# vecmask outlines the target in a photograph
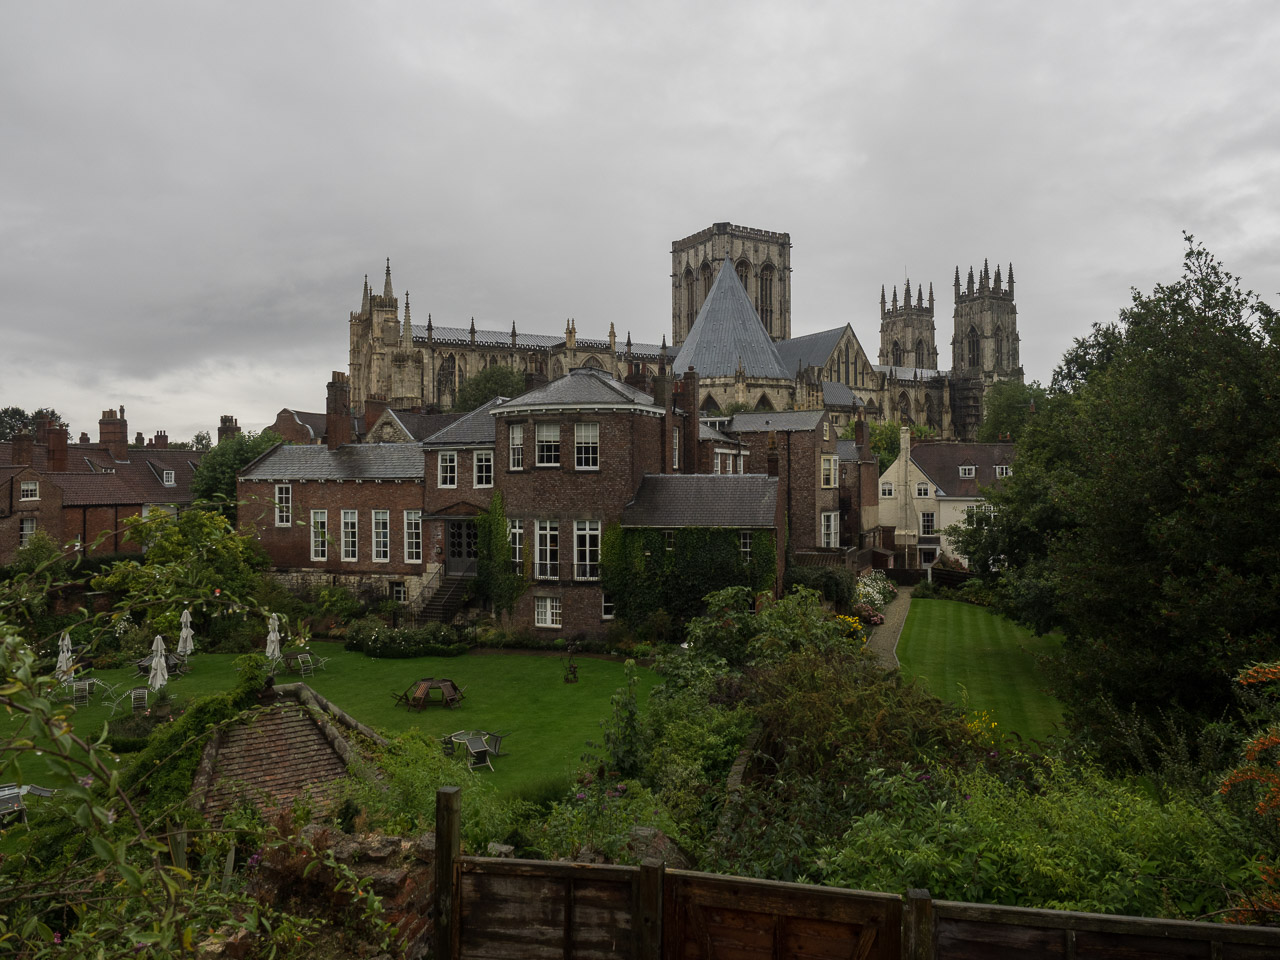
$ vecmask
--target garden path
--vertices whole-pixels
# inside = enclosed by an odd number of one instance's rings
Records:
[[[898,669],[900,665],[896,653],[896,648],[909,610],[912,588],[908,586],[899,586],[897,596],[887,604],[883,611],[885,622],[873,628],[866,647],[878,658],[887,669]]]

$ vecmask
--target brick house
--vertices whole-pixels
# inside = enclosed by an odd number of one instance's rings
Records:
[[[99,423],[99,442],[95,444],[82,435],[82,443],[69,445],[66,428],[37,420],[34,433],[24,433],[0,445],[0,563],[8,563],[36,530],[43,530],[60,543],[76,542],[99,552],[127,552],[139,549],[122,537],[122,522],[128,517],[158,510],[173,512],[192,502],[191,484],[202,453],[168,448],[167,435],[159,431],[143,448],[127,444],[128,428],[122,409],[104,411]]]
[[[999,488],[1012,473],[1015,447],[1012,443],[977,443],[938,441],[912,441],[909,428],[902,428],[900,436],[900,455],[880,479],[880,510],[882,522],[895,528],[896,551],[905,566],[916,567],[931,564],[943,553],[965,559],[957,554],[954,544],[941,533],[946,527],[956,522],[971,522],[974,514],[986,509],[985,491]]]

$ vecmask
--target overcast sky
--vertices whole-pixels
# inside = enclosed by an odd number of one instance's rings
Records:
[[[670,243],[720,220],[791,234],[794,335],[850,322],[868,354],[877,356],[880,285],[935,284],[939,350],[949,355],[953,272],[989,260],[1015,266],[1023,362],[1028,378],[1045,380],[1073,338],[1116,316],[1130,292],[1178,277],[1186,229],[1274,305],[1280,295],[1280,4],[1260,2],[882,3],[337,3],[41,2],[6,5],[0,37],[0,406],[53,407],[96,440],[100,411],[124,404],[131,430],[183,440],[228,414],[259,430],[284,406],[322,411],[329,371],[347,368],[349,319],[367,272],[377,291],[389,256],[397,296],[410,291],[414,320],[558,334],[572,316],[582,336],[626,335],[651,343],[670,331]]]

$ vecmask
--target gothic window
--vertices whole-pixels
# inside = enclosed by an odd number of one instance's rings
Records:
[[[603,369],[601,362],[593,355],[588,355],[583,362],[583,366],[586,367],[596,369]]]
[[[718,413],[722,410],[713,395],[708,394],[703,401],[701,405],[701,411],[705,414],[711,414]]]
[[[915,346],[915,367],[922,369],[927,367],[925,348],[923,339],[917,339]]]
[[[977,331],[972,325],[969,329],[966,340],[967,350],[967,366],[970,368],[977,368],[981,366],[980,353],[980,343]]]
[[[695,308],[695,279],[692,269],[687,267],[683,279],[683,284],[685,288],[686,302],[686,318],[685,331],[686,335],[692,326],[696,315]]]
[[[900,343],[895,340],[892,345],[891,358],[891,364],[896,367],[902,365],[902,349]]]
[[[852,385],[850,378],[850,348],[846,342],[844,349],[843,382],[847,385]]]
[[[911,416],[911,405],[910,398],[904,390],[900,395],[898,401],[898,405],[901,422],[910,424],[914,422]]]
[[[762,394],[755,407],[755,410],[760,411],[770,411],[774,410],[774,407],[767,395]]]
[[[925,403],[926,424],[941,434],[942,425],[937,406],[934,402],[932,396],[926,396]]]
[[[455,388],[456,370],[456,360],[454,355],[450,354],[443,358],[438,369],[436,379],[436,397],[438,401],[442,401],[447,397],[452,397]]]
[[[995,365],[999,369],[1004,366],[1003,335],[1001,327],[997,326],[994,333]]]
[[[709,263],[704,262],[701,269],[702,283],[703,288],[702,295],[704,301],[709,294],[712,284],[712,271]]]
[[[762,322],[766,330],[773,334],[773,311],[772,307],[773,299],[772,291],[774,275],[773,266],[767,265],[760,271],[758,290],[758,311]]]
[[[558,358],[553,361],[551,369],[551,379],[557,379],[563,376],[564,374],[563,366],[559,358]]]
[[[746,259],[737,261],[735,268],[738,277],[744,288],[749,290],[748,281],[750,274],[750,264]]]

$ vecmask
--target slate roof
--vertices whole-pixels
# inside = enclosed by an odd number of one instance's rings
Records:
[[[735,413],[726,429],[730,433],[759,432],[775,431],[786,432],[816,430],[825,414],[824,410],[820,410]]]
[[[775,346],[781,363],[794,375],[798,367],[825,366],[846,330],[847,325],[778,342]]]
[[[63,506],[138,505],[146,503],[173,503],[190,502],[189,492],[185,501],[177,497],[166,498],[149,495],[125,476],[117,474],[54,473],[46,475],[52,483],[63,490]]]
[[[599,370],[585,367],[574,369],[568,374],[506,402],[491,408],[495,414],[545,408],[632,405],[656,409],[653,398],[648,394]]]
[[[295,410],[291,408],[284,408],[281,412],[287,412],[303,427],[307,429],[312,439],[318,441],[323,438],[326,428],[326,414],[322,412],[310,412]]]
[[[912,444],[910,455],[912,461],[938,490],[942,497],[973,498],[981,497],[985,488],[999,489],[1004,483],[995,477],[995,466],[1000,465],[1012,465],[1016,447],[1011,443],[983,443],[925,442]],[[959,471],[960,465],[974,465],[976,475],[972,478],[960,478]]]
[[[424,440],[458,420],[461,415],[452,413],[446,414],[426,414],[401,411],[388,410],[388,412],[411,438],[416,441]]]
[[[508,401],[507,397],[495,397],[473,410],[461,416],[453,423],[440,430],[425,440],[424,445],[433,447],[458,446],[491,446],[495,443],[496,427],[492,412],[493,408]]]
[[[456,327],[433,324],[431,330],[433,342],[448,344],[470,345],[471,327]],[[520,348],[551,348],[564,343],[564,336],[521,333],[517,331],[516,346]],[[475,342],[477,347],[512,347],[511,331],[484,330],[477,328],[475,332]],[[425,325],[411,323],[414,341],[427,342],[427,329]]]
[[[740,446],[741,442],[712,427],[705,423],[699,423],[699,441],[713,441],[727,443]]]
[[[865,406],[864,402],[856,396],[848,385],[837,381],[822,381],[822,388],[824,405],[829,406],[854,407]]]
[[[778,492],[778,478],[759,474],[727,475],[645,475],[633,500],[624,507],[620,523],[625,527],[704,527],[765,528],[774,527]]]
[[[422,445],[415,443],[385,443],[381,444],[348,444],[331,451],[325,446],[279,444],[245,467],[237,476],[243,480],[335,480],[358,479],[421,479],[424,475],[424,459]]]
[[[732,265],[726,261],[717,274],[705,301],[687,337],[676,356],[672,369],[682,373],[692,365],[700,377],[730,377],[735,375],[740,365],[748,377],[793,380],[795,375],[785,367],[771,338],[765,329]]]
[[[863,459],[857,442],[853,440],[837,439],[836,443],[837,449],[837,454],[840,461],[844,461],[857,462]]]

